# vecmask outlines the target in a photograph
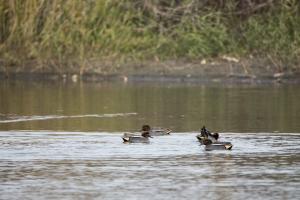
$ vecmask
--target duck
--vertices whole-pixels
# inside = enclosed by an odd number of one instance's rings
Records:
[[[152,137],[148,131],[145,131],[140,134],[142,135],[138,135],[129,133],[124,133],[123,137],[122,138],[124,143],[148,143],[150,142],[149,138],[153,138]]]
[[[203,140],[204,141],[207,139],[212,141],[212,143],[216,143],[219,137],[219,134],[217,133],[212,133],[205,128],[205,126],[203,126],[200,131],[200,135],[199,133],[196,137],[201,144],[203,144]]]
[[[151,136],[159,136],[170,135],[170,133],[173,132],[169,129],[166,129],[158,127],[156,127],[152,129],[149,125],[143,125],[142,127],[142,131],[147,131],[149,132]]]
[[[205,126],[203,126],[201,130],[201,133],[198,135],[196,137],[200,143],[200,144],[205,145],[205,150],[231,150],[233,146],[231,143],[232,142],[226,142],[218,141],[219,137],[219,133],[212,133],[205,128]]]
[[[170,135],[171,131],[170,129],[156,128],[152,129],[149,125],[143,125],[141,131],[141,133],[124,133],[122,137],[122,138],[124,142],[135,143],[147,143],[151,140],[148,139],[153,137],[151,136],[157,136]]]
[[[143,125],[141,131],[141,133],[124,133],[124,134],[122,138],[124,143],[148,143],[150,142],[149,138],[152,138],[151,133],[150,135],[151,127],[148,125]]]

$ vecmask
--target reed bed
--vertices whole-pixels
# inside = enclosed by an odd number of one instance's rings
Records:
[[[18,69],[62,72],[75,71],[83,74],[90,61],[121,63],[139,62],[152,60],[159,61],[184,59],[188,61],[217,58],[224,55],[229,55],[241,58],[266,58],[278,65],[294,67],[299,65],[300,55],[300,3],[296,0],[251,0],[247,1],[239,0],[213,0],[209,1],[181,0],[88,0],[84,1],[62,0],[0,0],[0,64],[2,68],[8,69],[13,67]],[[29,64],[34,63],[36,70]]]

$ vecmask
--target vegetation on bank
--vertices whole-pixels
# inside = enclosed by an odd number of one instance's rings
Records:
[[[33,70],[49,71],[53,70],[59,72],[72,70],[83,73],[91,63],[98,62],[125,63],[130,62],[175,60],[182,59],[189,61],[220,57],[226,55],[242,58],[250,57],[267,59],[278,65],[296,66],[300,65],[300,4],[298,0],[211,0],[207,1],[185,0],[88,0],[84,1],[62,0],[12,0],[8,1],[2,0],[0,4],[0,68],[8,70],[13,67],[21,65],[23,70],[32,70],[32,63],[39,68]]]

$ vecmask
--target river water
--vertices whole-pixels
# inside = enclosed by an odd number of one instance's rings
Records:
[[[150,83],[87,83],[15,82],[0,82],[0,199],[200,199],[204,198],[219,199],[300,199],[300,174],[300,85],[221,85]],[[123,144],[121,136],[124,132],[137,131],[144,123],[171,128],[174,132],[169,136],[154,137],[149,144]],[[232,151],[205,151],[195,137],[203,124],[210,130],[220,132],[220,140],[233,142]]]

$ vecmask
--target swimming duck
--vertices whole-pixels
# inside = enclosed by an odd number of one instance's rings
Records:
[[[143,125],[142,127],[142,131],[147,131],[149,132],[151,136],[157,136],[170,135],[171,132],[173,132],[169,129],[157,128],[153,128],[153,129],[148,125]]]
[[[143,124],[142,129],[140,134],[132,133],[124,133],[123,138],[122,136],[123,141],[127,143],[127,142],[132,143],[149,143],[149,138],[152,137],[150,133],[151,129],[149,125],[144,125]]]
[[[140,135],[138,135],[125,133],[122,138],[124,142],[125,143],[148,143],[150,142],[149,138],[152,138],[149,132],[145,131]]]
[[[152,136],[157,136],[168,135],[172,132],[171,131],[170,129],[157,128],[151,129],[152,128],[148,125],[143,125],[141,131],[141,133],[124,133],[124,134],[122,138],[124,142],[137,143],[145,143],[149,142],[149,138],[152,138]]]
[[[196,137],[201,144],[204,145],[205,145],[205,150],[231,150],[233,146],[230,142],[224,142],[218,141],[219,137],[219,134],[217,133],[211,133],[203,126],[202,130],[201,128],[201,133],[198,135]]]
[[[207,139],[212,141],[212,143],[216,143],[219,137],[219,134],[217,133],[212,133],[205,128],[205,126],[203,126],[201,130],[199,135],[196,136],[196,137],[201,144],[203,144],[203,141]]]

